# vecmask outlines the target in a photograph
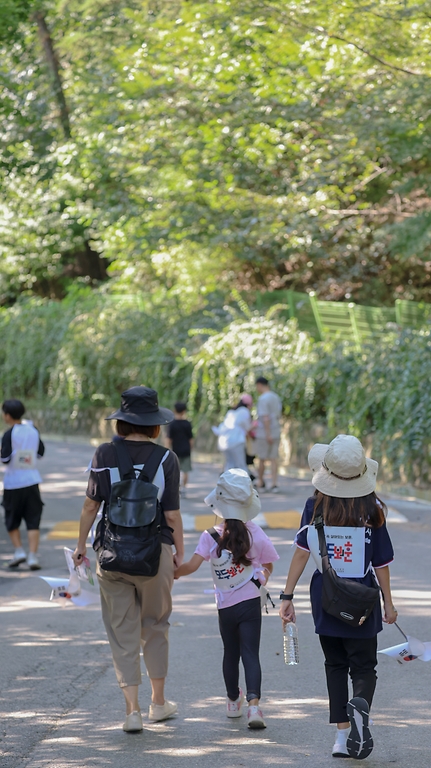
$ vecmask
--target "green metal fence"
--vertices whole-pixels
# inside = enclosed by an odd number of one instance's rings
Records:
[[[382,336],[392,327],[410,327],[417,328],[431,323],[431,304],[402,300],[396,300],[394,307],[376,307],[359,305],[354,303],[325,301],[318,300],[313,292],[308,294],[290,290],[266,292],[256,297],[256,306],[262,310],[267,310],[276,303],[279,313],[287,318],[296,318],[300,329],[309,332],[315,339],[322,340],[333,338],[350,341],[360,346],[362,342],[370,338]]]

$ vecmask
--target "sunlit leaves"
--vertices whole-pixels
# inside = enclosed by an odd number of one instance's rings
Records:
[[[2,287],[3,298],[17,295],[21,284],[28,288],[33,278],[16,278],[22,272],[59,278],[59,294],[68,284],[61,267],[64,255],[88,243],[111,262],[111,278],[140,287],[144,284],[191,297],[196,285],[196,306],[201,306],[202,286],[224,285],[233,279],[238,288],[317,288],[323,297],[352,297],[369,303],[392,302],[395,296],[428,297],[428,274],[420,278],[421,264],[430,262],[430,246],[425,224],[430,195],[429,44],[431,25],[426,2],[300,2],[241,0],[209,2],[104,2],[59,2],[46,3],[48,19],[62,66],[62,77],[70,114],[72,141],[64,144],[46,69],[30,19],[19,38],[5,49],[0,76],[6,91],[1,103],[0,168],[3,192],[3,231],[15,222],[4,243],[9,266]],[[155,266],[160,253],[182,262],[178,273]]]

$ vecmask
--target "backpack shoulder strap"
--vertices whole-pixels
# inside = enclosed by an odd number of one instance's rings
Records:
[[[164,456],[167,453],[168,449],[155,443],[154,447],[139,476],[139,480],[142,480],[146,482],[153,482],[155,476]]]
[[[127,449],[122,440],[116,440],[112,442],[115,450],[117,458],[117,464],[121,480],[126,479],[128,475],[131,478],[135,478],[133,462],[131,458]]]

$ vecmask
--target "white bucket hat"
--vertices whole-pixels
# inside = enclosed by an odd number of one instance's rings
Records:
[[[378,462],[372,459],[366,458],[363,446],[355,436],[340,434],[329,444],[315,444],[310,451],[308,457],[308,462],[313,474],[312,482],[316,489],[326,495],[341,498],[355,498],[365,496],[373,492],[376,487],[378,467]]]
[[[232,519],[239,520],[245,523],[256,517],[259,513],[261,509],[261,503],[257,492],[253,487],[250,477],[245,470],[238,468],[232,468],[220,475],[216,488],[204,499],[206,505],[211,507],[216,515],[224,519]]]

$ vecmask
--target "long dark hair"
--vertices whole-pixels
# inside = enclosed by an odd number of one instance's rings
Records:
[[[378,498],[374,492],[362,497],[356,498],[339,498],[326,495],[316,489],[313,519],[314,520],[318,511],[322,511],[325,524],[331,526],[345,526],[360,527],[369,526],[375,528],[381,527],[384,523],[386,518],[387,508],[385,504]]]
[[[242,399],[234,406],[233,406],[231,410],[237,411],[240,407],[244,407],[248,408],[247,404],[242,401]]]
[[[241,521],[234,519],[225,519],[224,524],[224,528],[217,549],[217,557],[220,557],[223,549],[227,550],[232,553],[234,563],[238,565],[250,566],[252,561],[247,556],[252,544],[250,534],[245,524]]]

